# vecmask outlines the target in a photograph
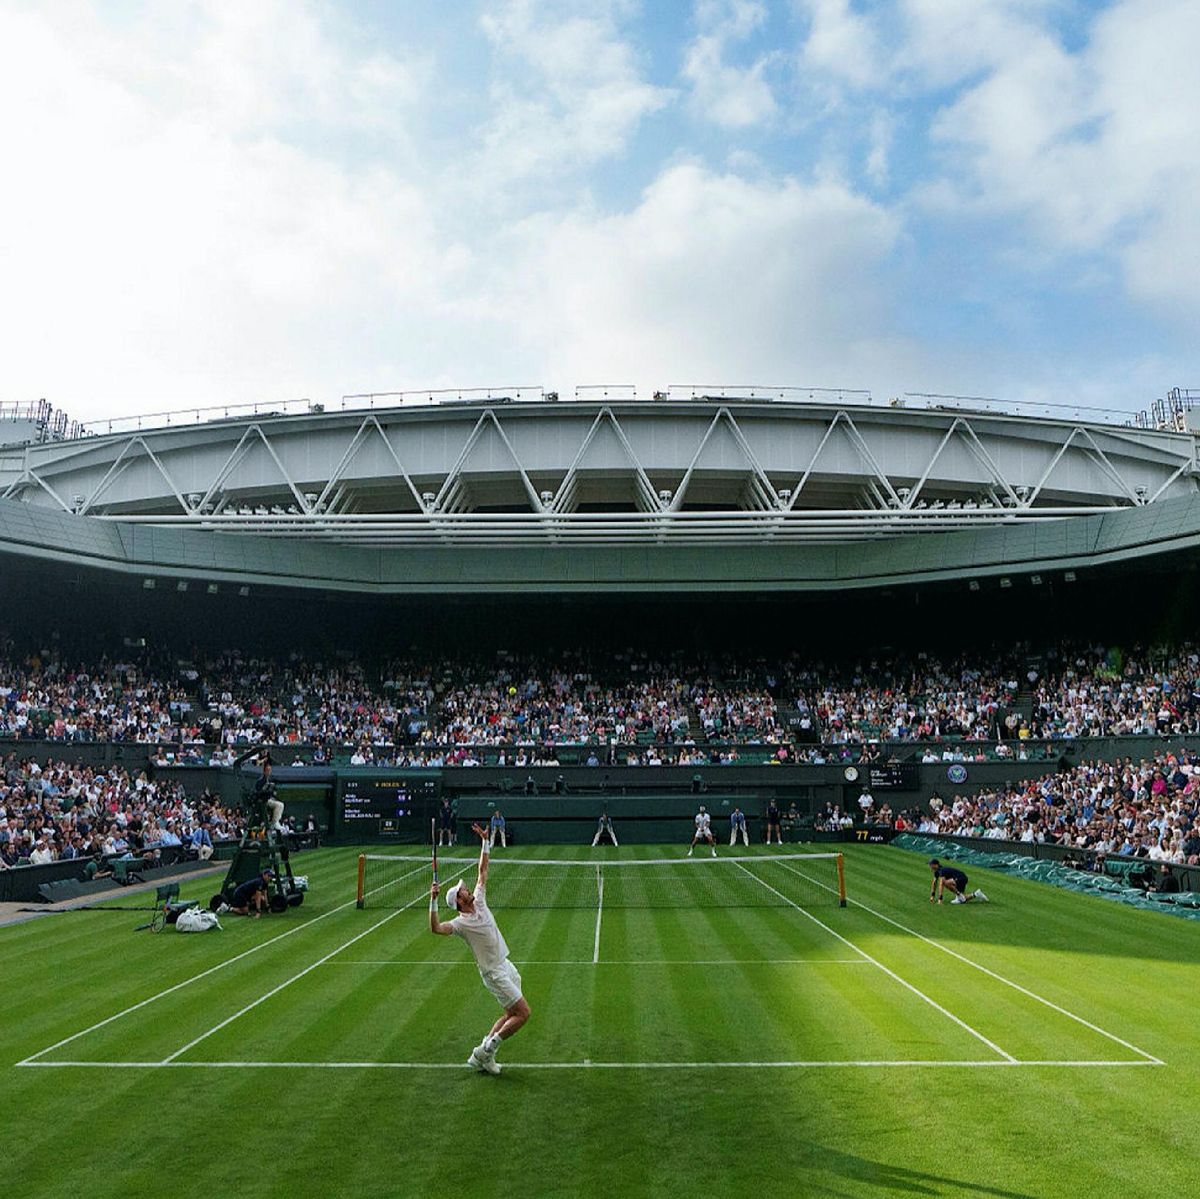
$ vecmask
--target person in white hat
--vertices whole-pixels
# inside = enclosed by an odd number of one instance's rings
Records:
[[[521,1028],[531,1016],[530,1008],[522,993],[520,976],[508,956],[509,950],[486,900],[489,845],[488,831],[476,823],[472,829],[482,840],[477,881],[473,891],[467,889],[462,879],[448,888],[445,895],[446,904],[458,914],[445,924],[439,920],[437,905],[439,883],[432,883],[430,903],[430,929],[433,934],[444,936],[459,935],[466,941],[472,952],[484,984],[503,1009],[503,1013],[480,1043],[472,1051],[466,1065],[490,1074],[500,1074],[500,1067],[495,1058],[498,1047]]]

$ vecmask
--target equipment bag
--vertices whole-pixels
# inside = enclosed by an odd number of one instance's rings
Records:
[[[220,929],[221,925],[215,913],[198,908],[192,908],[180,913],[175,923],[178,932],[203,932],[215,928]]]
[[[172,901],[167,903],[164,910],[165,922],[168,924],[175,924],[182,913],[198,906],[198,901],[194,900],[188,900],[186,901]]]

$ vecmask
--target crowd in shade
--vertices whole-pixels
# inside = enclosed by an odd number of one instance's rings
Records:
[[[147,662],[103,661],[87,666],[69,666],[51,655],[34,653],[20,661],[0,660],[0,735],[17,738],[34,737],[60,741],[153,742],[176,735],[183,724],[187,704],[186,691],[180,679],[173,687],[167,680],[170,670],[154,671]]]
[[[241,814],[228,810],[209,794],[189,798],[180,783],[152,781],[143,770],[135,776],[119,766],[93,767],[52,760],[22,759],[12,751],[4,758],[0,782],[0,869],[25,864],[37,865],[65,859],[92,859],[100,870],[109,859],[123,857],[150,865],[184,856],[211,857],[215,843],[242,834]]]
[[[769,743],[782,740],[778,719],[779,699],[769,690],[775,678],[764,670],[756,679],[731,664],[714,664],[624,651],[597,663],[578,653],[542,659],[520,659],[512,655],[470,665],[465,671],[443,666],[424,739],[456,744],[545,744],[566,743],[687,745],[702,740]]]
[[[945,802],[934,798],[930,813],[920,817],[915,831],[1026,842],[1049,843],[1098,856],[1123,855],[1173,864],[1200,865],[1200,754],[1183,751],[1162,753],[1136,762],[1129,757],[1115,762],[1086,761],[1066,771]]]
[[[915,741],[955,748],[926,751],[941,761],[948,751],[968,761],[988,745],[1001,756],[1020,757],[1023,742],[1100,735],[1152,734],[1166,737],[1200,732],[1200,653],[1194,645],[1123,652],[1102,646],[1034,653],[1026,647],[947,660],[923,654],[851,661],[818,662],[809,655],[654,654],[642,651],[410,655],[366,666],[346,656],[263,659],[231,651],[209,657],[146,653],[79,663],[51,651],[0,656],[0,738],[170,743],[191,759],[222,758],[253,744],[315,746],[323,757],[350,746],[369,759],[470,765],[469,747],[516,747],[533,765],[534,747],[582,745],[625,748],[640,760],[655,755],[664,765],[708,761],[701,748],[708,744],[782,746],[780,761],[838,761],[846,748]]]

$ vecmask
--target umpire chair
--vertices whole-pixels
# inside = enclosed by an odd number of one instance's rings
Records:
[[[260,769],[260,776],[250,786],[243,782],[242,805],[247,815],[247,823],[220,889],[211,899],[210,908],[215,911],[223,904],[231,904],[234,891],[241,883],[260,875],[268,867],[274,873],[267,889],[269,911],[279,913],[302,904],[305,892],[298,886],[291,866],[287,832],[272,826],[268,804],[276,797],[276,786],[269,773],[271,762],[269,753],[255,749],[234,760],[233,767],[240,770],[243,763],[254,757]]]

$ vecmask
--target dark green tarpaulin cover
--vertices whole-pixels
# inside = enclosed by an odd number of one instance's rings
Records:
[[[1136,866],[1155,866],[1145,861],[1108,861],[1105,874],[1076,869],[1060,863],[1005,851],[999,847],[994,853],[956,843],[947,838],[924,837],[918,834],[902,833],[892,841],[893,845],[927,857],[951,858],[961,865],[982,867],[1045,883],[1068,890],[1096,895],[1130,905],[1200,921],[1200,892],[1184,892],[1160,894],[1129,885],[1127,879],[1129,868]]]

